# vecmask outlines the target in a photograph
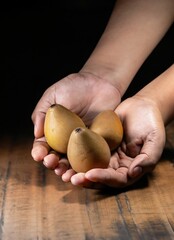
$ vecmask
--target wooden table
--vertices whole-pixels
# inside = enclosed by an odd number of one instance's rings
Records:
[[[32,135],[24,136],[2,136],[0,140],[0,240],[55,240],[114,240],[143,239],[152,240],[150,239],[167,240],[174,239],[174,133],[174,123],[167,128],[167,142],[165,151],[159,163],[153,173],[146,176],[133,186],[127,189],[102,191],[75,187],[70,184],[63,183],[52,171],[48,170],[43,166],[33,161],[30,153],[32,144]]]

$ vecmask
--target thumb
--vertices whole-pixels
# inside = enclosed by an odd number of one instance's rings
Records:
[[[128,171],[128,175],[132,178],[139,177],[137,176],[142,175],[145,173],[153,171],[162,154],[163,149],[165,144],[163,139],[162,139],[158,141],[149,141],[145,142],[139,154],[139,155],[136,156],[133,161],[129,167]]]
[[[41,112],[38,112],[35,117],[33,121],[34,127],[34,134],[36,138],[38,138],[43,137],[44,133],[44,124],[45,114]]]
[[[128,170],[128,174],[131,178],[135,178],[140,176],[141,175],[142,175],[147,172],[149,172],[153,170],[155,166],[156,165],[151,162],[150,161],[150,157],[149,159],[148,155],[144,154],[139,154],[133,161],[131,165],[129,166]]]

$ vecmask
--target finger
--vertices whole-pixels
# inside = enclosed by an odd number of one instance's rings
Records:
[[[138,177],[138,176],[148,172],[151,172],[155,167],[156,163],[157,162],[152,159],[150,159],[150,158],[147,154],[143,153],[145,154],[141,154],[137,156],[129,167],[128,174],[129,176],[133,178]]]
[[[114,169],[118,169],[119,165],[118,161],[119,157],[117,152],[113,152],[110,159],[109,167],[110,167]]]
[[[160,158],[159,154],[157,155],[151,156],[146,153],[142,153],[136,157],[130,166],[128,171],[128,175],[133,178],[138,177],[138,176],[143,174],[146,173],[153,171],[157,163]]]
[[[133,160],[134,159],[130,157],[125,154],[124,151],[123,152],[120,146],[117,151],[118,153],[118,157],[119,155],[118,161],[119,167],[124,167],[128,168],[131,164]]]
[[[85,178],[85,173],[77,173],[71,177],[71,182],[73,185],[80,186],[84,186],[87,185],[85,186],[89,185],[90,180],[89,182],[89,180]]]
[[[39,139],[35,139],[33,145],[33,149],[32,147],[31,154],[32,156],[35,161],[42,161],[47,154],[49,153],[50,149],[49,145],[45,142],[45,138],[41,138]]]
[[[161,155],[164,148],[165,142],[165,132],[164,134],[159,137],[159,135],[157,138],[153,139],[154,138],[147,139],[142,148],[140,154],[136,157],[135,158],[131,165],[130,165],[128,173],[130,177],[136,177],[140,174],[142,174],[141,172],[145,173],[150,172],[154,169],[156,165],[159,160]]]
[[[37,138],[43,137],[44,135],[44,129],[45,113],[43,112],[37,112],[37,114],[35,114],[33,118],[34,128],[34,136]]]
[[[49,169],[50,169],[54,170],[59,164],[60,154],[59,154],[56,152],[52,150],[51,150],[48,155],[44,157],[43,162],[44,165]]]
[[[65,182],[70,182],[71,181],[71,177],[76,173],[73,169],[68,169],[62,176],[62,180]]]
[[[61,158],[58,163],[57,167],[54,169],[56,170],[54,170],[56,175],[61,176],[67,171],[68,171],[68,170],[70,166],[69,161],[65,158]],[[67,181],[69,181],[69,176],[68,179]],[[66,178],[65,176],[67,175],[63,176]]]
[[[128,138],[128,136],[122,141],[121,145],[121,149],[128,155],[126,156],[135,157],[140,153],[140,152],[143,145],[143,140],[140,138],[142,137],[134,138],[134,136],[130,137],[130,136]],[[129,136],[130,134],[130,133],[128,134]]]
[[[131,157],[133,158],[137,156],[140,152],[143,144],[142,140],[138,139],[137,140],[133,140],[130,142],[126,144],[126,154]]]
[[[98,182],[111,187],[117,187],[117,188],[126,186],[130,184],[131,184],[132,180],[129,183],[127,176],[128,169],[120,167],[119,169],[115,170],[111,168],[105,169],[93,169],[89,171],[85,174],[85,177],[89,180],[93,182]]]
[[[97,182],[93,182],[88,179],[85,177],[85,173],[78,173],[74,175],[71,178],[71,183],[76,186],[79,186],[87,188],[96,189],[101,189],[105,187],[103,184]]]

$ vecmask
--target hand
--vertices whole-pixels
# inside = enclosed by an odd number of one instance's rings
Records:
[[[153,170],[159,160],[164,148],[166,139],[164,123],[160,112],[155,102],[143,96],[137,94],[136,96],[128,99],[122,102],[117,109],[117,112],[120,116],[123,122],[124,130],[125,132],[124,141],[122,145],[122,148],[127,158],[130,157],[132,158],[132,162],[128,168],[128,175],[135,180],[144,174]]]
[[[130,185],[139,180],[145,173],[150,172],[154,169],[161,155],[164,148],[165,142],[165,130],[161,115],[158,109],[155,104],[151,101],[142,97],[135,96],[124,101],[117,107],[116,112],[120,117],[122,121],[124,130],[124,139],[120,148],[112,155],[108,169],[93,169],[84,174],[85,173],[79,173],[74,175],[74,173],[72,169],[63,174],[62,178],[66,181],[71,180],[72,183],[76,185],[91,187],[100,187],[104,186],[119,187],[125,187]]]
[[[117,151],[113,153],[110,160],[109,167],[105,169],[98,168],[87,171],[89,172],[83,173],[77,173],[72,169],[71,168],[66,171],[62,176],[62,180],[66,182],[72,181],[70,182],[74,185],[90,188],[93,188],[100,189],[108,187],[117,188],[122,188],[133,184],[139,178],[135,179],[131,179],[128,175],[128,169],[132,162],[132,158],[128,157],[121,149],[120,146]]]
[[[80,116],[87,125],[91,122],[94,117],[100,112],[107,109],[115,109],[120,102],[121,97],[117,88],[110,83],[100,78],[89,73],[82,73],[72,74],[57,82],[47,89],[39,101],[34,110],[32,116],[32,120],[34,124],[34,132],[35,138],[31,154],[34,160],[38,161],[42,161],[45,166],[52,169],[56,169],[56,173],[61,176],[69,168],[69,164],[67,159],[52,151],[46,142],[44,136],[44,124],[45,114],[48,108],[53,104],[57,103],[63,105]]]

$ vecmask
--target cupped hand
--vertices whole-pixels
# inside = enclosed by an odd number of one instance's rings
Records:
[[[89,125],[93,118],[100,112],[104,110],[111,109],[115,109],[120,102],[121,97],[117,88],[107,81],[92,74],[83,72],[79,72],[81,73],[72,74],[60,80],[48,88],[43,94],[43,95],[37,104],[32,114],[32,119],[34,126],[34,134],[35,138],[32,149],[31,154],[35,161],[43,161],[43,163],[47,168],[54,169],[58,175],[62,175],[69,168],[69,164],[67,160],[64,156],[60,156],[59,153],[52,151],[46,142],[44,135],[44,126],[45,114],[49,107],[53,104],[60,104],[64,106],[77,114],[82,118],[86,125]]]
[[[106,169],[92,169],[86,173],[82,173],[74,174],[73,170],[71,169],[64,173],[62,177],[64,181],[71,181],[75,185],[90,187],[97,187],[107,186],[119,188],[120,187],[125,187],[131,185],[139,180],[145,173],[150,172],[154,169],[156,165],[159,160],[165,145],[165,129],[161,114],[155,103],[145,98],[137,96],[124,100],[117,108],[116,111],[121,118],[124,130],[124,137],[123,141],[121,145],[117,151],[111,156],[109,167]]]
[[[148,98],[142,95],[137,94],[133,97],[127,99],[121,103],[117,109],[117,111],[121,118],[122,119],[125,133],[123,145],[123,150],[127,156],[133,159],[128,169],[128,173],[129,177],[135,179],[144,174],[153,171],[160,158],[164,148],[166,140],[166,135],[165,128],[162,116],[156,103]]]
[[[93,188],[100,189],[109,187],[116,188],[121,188],[126,187],[133,184],[138,179],[130,178],[128,174],[128,169],[132,162],[132,158],[128,157],[122,150],[120,147],[112,154],[109,164],[108,168],[104,169],[98,168],[92,169],[85,173],[77,173],[72,169],[71,168],[65,172],[62,176],[62,180],[66,182],[70,182],[74,185],[89,188]]]

